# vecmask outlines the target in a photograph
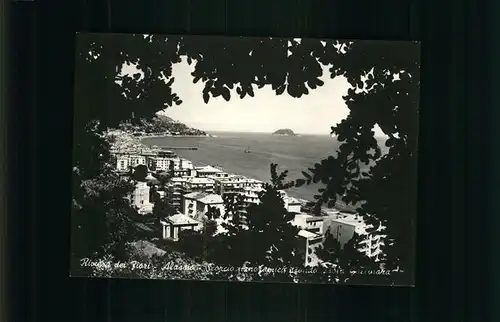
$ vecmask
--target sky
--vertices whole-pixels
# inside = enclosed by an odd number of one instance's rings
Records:
[[[260,89],[254,88],[254,97],[247,96],[241,100],[233,88],[230,101],[226,101],[221,97],[214,98],[210,97],[209,103],[205,104],[202,97],[203,82],[193,83],[191,73],[194,69],[194,64],[190,66],[184,56],[182,62],[174,65],[172,75],[176,78],[171,88],[183,101],[182,105],[170,107],[161,113],[192,127],[209,132],[225,131],[230,132],[259,132],[270,133],[283,128],[290,128],[297,134],[304,134],[329,135],[332,127],[347,117],[349,111],[342,97],[351,86],[344,77],[337,77],[330,80],[328,66],[324,66],[322,79],[325,85],[310,91],[308,95],[304,95],[300,98],[294,98],[285,93],[281,95],[276,95],[269,85]],[[133,73],[137,71],[133,66],[124,66],[121,73]],[[383,135],[378,126],[375,130],[376,135]]]

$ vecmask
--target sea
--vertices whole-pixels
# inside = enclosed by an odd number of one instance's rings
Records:
[[[272,162],[278,164],[278,172],[289,170],[287,179],[292,180],[303,178],[302,171],[306,171],[328,156],[335,155],[339,144],[336,138],[326,135],[279,136],[266,133],[247,133],[211,132],[211,137],[159,137],[143,138],[142,143],[148,146],[169,147],[189,146],[199,148],[195,150],[173,150],[177,155],[192,161],[195,166],[209,165],[222,167],[227,173],[240,174],[252,178],[264,181],[270,180],[270,166]],[[314,200],[314,195],[318,194],[318,189],[325,186],[319,183],[288,189],[288,194],[293,197],[306,200]],[[244,152],[249,149],[249,153]]]

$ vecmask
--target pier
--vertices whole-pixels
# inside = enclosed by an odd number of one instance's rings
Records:
[[[169,147],[163,147],[162,145],[161,149],[168,150],[198,150],[198,147],[194,146],[185,146]]]

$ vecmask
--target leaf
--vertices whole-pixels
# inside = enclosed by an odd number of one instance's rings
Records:
[[[204,93],[203,94],[203,99],[206,104],[209,102],[209,94],[210,93],[206,92]]]
[[[286,85],[283,85],[279,86],[276,90],[276,94],[279,95],[283,94],[286,88]]]
[[[295,187],[299,187],[303,186],[306,182],[304,179],[297,179],[295,183]]]
[[[223,88],[222,91],[222,95],[225,100],[228,101],[230,100],[230,93],[229,89],[225,88]]]
[[[252,97],[254,97],[254,93],[253,88],[251,85],[248,87],[248,95]]]

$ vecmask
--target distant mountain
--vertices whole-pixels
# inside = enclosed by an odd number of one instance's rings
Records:
[[[174,135],[203,136],[207,136],[206,132],[198,129],[192,128],[183,123],[177,121],[165,115],[160,114],[150,119],[143,119],[137,120],[132,123],[125,123],[120,126],[122,130],[124,130],[132,132],[136,135]]]
[[[296,136],[296,134],[290,129],[280,129],[272,133],[272,135],[287,136]]]
[[[158,119],[161,121],[168,123],[175,123],[176,121],[169,117],[165,115],[161,114],[157,114],[156,117]]]

